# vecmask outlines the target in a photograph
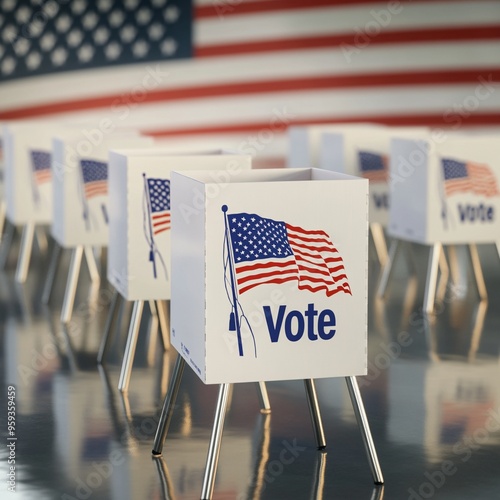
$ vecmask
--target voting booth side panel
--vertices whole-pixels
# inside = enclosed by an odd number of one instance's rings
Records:
[[[51,132],[37,127],[14,126],[6,128],[6,179],[8,187],[7,200],[7,216],[11,223],[18,225],[30,223],[49,224],[52,219],[52,183],[50,163],[51,151]]]
[[[128,174],[129,178],[127,195],[128,215],[127,223],[128,235],[128,267],[129,277],[128,300],[169,300],[171,296],[171,178],[171,168],[176,162],[167,156],[135,157],[131,155],[128,159]]]
[[[263,174],[262,181],[232,185],[206,206],[206,362],[206,383],[299,379],[366,374],[367,244],[367,182],[362,180],[331,182],[266,182]],[[271,248],[270,258],[259,258]],[[299,262],[299,247],[305,260]],[[287,254],[293,246],[296,256]],[[328,267],[327,261],[331,258],[336,261]]]
[[[129,258],[129,280],[128,295],[129,300],[169,300],[171,296],[171,172],[189,170],[213,170],[212,175],[218,189],[209,195],[216,195],[233,178],[237,178],[240,172],[251,169],[251,156],[226,154],[186,154],[188,155],[138,156],[130,156],[128,160],[129,178],[128,204]],[[201,205],[202,191],[192,200],[193,206]]]
[[[302,168],[312,166],[312,157],[310,139],[310,130],[308,127],[296,126],[291,126],[288,131],[288,140],[289,152],[288,156],[287,167],[292,168]]]
[[[129,244],[127,222],[128,218],[127,199],[129,195],[129,186],[128,165],[126,157],[117,153],[110,151],[109,156],[109,215],[110,219],[109,230],[108,264],[107,275],[108,280],[124,298],[128,299],[129,273],[129,264],[127,260],[127,248]]]
[[[76,167],[76,163],[68,161],[65,157],[65,148],[64,141],[60,138],[54,138],[52,141],[52,166],[51,166],[53,182],[53,214],[51,230],[51,234],[61,247],[67,247],[64,235],[64,228],[66,213],[65,206],[64,177],[64,171]]]
[[[482,243],[494,243],[499,239],[500,231],[500,157],[498,153],[498,137],[473,137],[451,138],[434,148],[435,152],[430,162],[431,176],[434,180],[430,186],[430,202],[429,211],[432,215],[429,220],[431,240],[451,244]]]
[[[396,138],[391,141],[390,170],[390,198],[391,202],[389,216],[389,224],[388,231],[390,236],[423,244],[427,244],[429,240],[428,231],[428,222],[429,214],[428,209],[429,177],[427,142],[419,140],[400,139]]]
[[[333,132],[325,132],[321,137],[319,166],[323,169],[333,171],[354,175],[351,171],[345,157],[345,148],[343,135],[341,133]]]
[[[206,226],[205,213],[204,209],[207,199],[204,185],[179,172],[172,172],[171,176],[172,194],[172,232],[171,261],[172,265],[171,288],[171,340],[172,344],[202,381],[206,382],[205,366],[206,316],[205,247],[206,232],[211,229]]]

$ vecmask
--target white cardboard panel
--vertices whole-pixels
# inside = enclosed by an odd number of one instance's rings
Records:
[[[232,179],[219,192],[207,172],[172,172],[172,343],[205,383],[242,382],[358,375],[366,373],[367,243],[368,184],[366,180],[337,173],[312,169],[278,170],[247,171]],[[237,303],[239,331],[230,329],[231,315]],[[204,195],[198,208],[193,209],[193,201],[200,191]],[[249,257],[252,252],[268,252],[269,258]],[[336,261],[329,270],[324,259],[331,257]],[[226,227],[232,236],[230,240],[225,239]],[[286,257],[282,259],[279,252],[285,252]],[[297,274],[300,265],[300,281]]]
[[[62,247],[69,248],[80,245],[107,246],[109,238],[109,222],[107,166],[109,149],[115,147],[139,147],[144,148],[153,144],[153,138],[139,136],[137,132],[117,133],[109,134],[98,143],[89,148],[88,154],[80,147],[82,143],[81,133],[75,132],[70,134],[60,135],[53,140],[53,163],[52,167],[54,183],[54,217],[52,227],[52,234]]]
[[[392,143],[391,164],[391,194],[392,204],[390,212],[389,234],[395,237],[425,244],[440,242],[445,244],[492,243],[500,239],[500,137],[461,136],[453,134],[440,143],[430,138],[425,141],[412,141],[401,139],[394,139]]]
[[[5,125],[3,129],[4,134],[5,180],[7,212],[7,217],[13,225],[23,225],[28,223],[49,224],[52,220],[53,203],[52,196],[52,182],[50,165],[51,145],[52,136],[61,128],[51,122],[44,125],[27,122],[20,123],[10,122]]]
[[[392,137],[405,137],[412,138],[427,137],[429,129],[418,127],[388,127],[368,125],[352,127],[323,132],[320,139],[319,168],[339,171],[366,178],[370,181],[370,193],[369,214],[370,222],[378,223],[385,227],[388,223],[389,211],[389,169],[390,141]]]
[[[171,170],[208,169],[212,174],[211,181],[215,182],[217,190],[223,190],[225,185],[231,177],[237,177],[251,168],[251,156],[245,155],[221,154],[221,151],[206,152],[202,154],[173,154],[167,150],[152,149],[151,151],[111,151],[109,155],[110,167],[110,242],[108,252],[108,279],[119,292],[128,300],[170,300],[171,261],[170,248],[171,242],[169,196]],[[200,189],[193,201],[195,206],[203,206],[203,193]]]
[[[350,133],[351,131],[376,129],[382,126],[371,124],[334,124],[314,125],[294,126],[289,127],[288,132],[289,145],[287,166],[290,168],[307,168],[311,167],[315,168],[320,167],[321,147],[321,139],[323,134],[329,132],[346,133]]]

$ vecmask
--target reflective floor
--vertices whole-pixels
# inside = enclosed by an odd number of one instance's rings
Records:
[[[369,342],[369,374],[359,381],[386,483],[384,487],[375,488],[344,380],[338,378],[316,381],[328,445],[325,453],[317,452],[302,381],[268,383],[272,414],[262,416],[254,383],[234,386],[224,433],[213,499],[459,499],[500,499],[500,265],[494,247],[481,248],[490,305],[478,302],[477,294],[463,264],[457,271],[456,283],[445,285],[435,315],[426,318],[421,312],[427,251],[414,247],[417,276],[410,279],[403,260],[397,265],[386,302],[373,298],[379,267],[373,259],[370,265]],[[35,254],[27,282],[21,286],[13,284],[14,254],[5,273],[0,275],[0,400],[2,445],[0,449],[0,499],[199,499],[218,388],[203,385],[187,367],[162,459],[152,459],[151,450],[157,420],[176,354],[173,350],[163,355],[154,320],[144,317],[128,397],[124,397],[117,389],[126,331],[115,337],[105,366],[97,367],[96,356],[111,296],[108,288],[92,289],[83,267],[72,322],[63,330],[59,318],[69,257],[63,258],[50,308],[42,307],[40,299],[47,266],[45,260]],[[8,386],[15,386],[16,425],[15,450],[7,434]],[[15,459],[16,493],[8,493],[8,456]],[[130,315],[130,306],[124,310],[124,324]]]

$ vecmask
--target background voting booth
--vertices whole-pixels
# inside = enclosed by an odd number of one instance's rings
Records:
[[[389,193],[389,162],[391,137],[400,136],[413,138],[423,136],[427,129],[415,127],[388,127],[371,124],[345,124],[341,125],[318,125],[289,127],[289,147],[288,166],[294,168],[309,165],[323,169],[336,171],[369,179],[369,210],[370,232],[379,264],[384,265],[387,259],[387,248],[384,231],[388,224],[390,200]]]
[[[318,447],[322,449],[326,445],[313,378],[345,377],[366,448],[375,483],[384,483],[355,376],[366,373],[368,182],[343,174],[314,169],[281,170],[243,171],[223,184],[217,182],[218,172],[196,171],[172,173],[172,225],[171,342],[179,353],[156,434],[153,454],[161,455],[183,371],[187,363],[205,384],[220,384],[217,406],[201,497],[211,499],[230,387],[233,383],[278,380],[304,379]],[[201,196],[200,204],[193,201]]]
[[[98,356],[98,362],[103,361],[111,339],[110,334],[115,328],[118,318],[120,297],[127,301],[135,301],[118,388],[125,393],[128,389],[144,304],[147,300],[152,310],[158,310],[164,348],[169,345],[168,327],[163,302],[171,299],[171,270],[171,170],[197,169],[219,170],[219,177],[214,177],[214,181],[220,180],[222,190],[226,181],[233,177],[237,178],[242,172],[251,168],[251,157],[222,151],[211,151],[188,154],[174,153],[170,150],[153,148],[148,150],[137,149],[133,150],[111,151],[109,155],[110,167],[109,189],[110,205],[108,280],[116,289]],[[200,191],[199,198],[192,201],[199,211],[203,202]]]
[[[53,208],[52,190],[53,180],[51,169],[51,146],[52,136],[62,127],[50,122],[46,123],[42,126],[37,122],[29,122],[15,123],[4,124],[3,133],[3,146],[5,170],[5,190],[6,216],[10,224],[9,231],[2,241],[3,263],[7,260],[15,228],[22,227],[22,237],[15,278],[17,282],[24,282],[27,276],[36,227],[50,224],[52,220]],[[47,250],[47,240],[44,232],[37,229],[36,233],[38,246],[42,253]]]
[[[439,261],[446,260],[442,245],[467,245],[470,260],[478,292],[481,299],[487,299],[487,294],[476,244],[494,243],[500,251],[500,220],[498,216],[500,208],[500,158],[498,154],[497,137],[451,135],[438,141],[430,133],[427,140],[393,139],[391,149],[391,206],[388,233],[395,238],[391,247],[390,257],[382,275],[378,292],[381,297],[385,294],[401,241],[416,242],[430,247],[430,253],[425,291],[424,310],[430,313],[434,307]],[[441,273],[445,284],[448,275]]]
[[[62,249],[71,249],[72,253],[61,315],[61,321],[66,324],[71,318],[82,258],[85,255],[93,283],[100,281],[92,247],[107,248],[109,239],[108,178],[108,150],[112,147],[150,147],[154,141],[150,138],[141,136],[136,132],[114,132],[107,135],[97,144],[92,144],[79,130],[55,135],[52,145],[53,209],[51,232],[56,242],[53,251],[43,296],[45,303],[49,301],[53,283]]]

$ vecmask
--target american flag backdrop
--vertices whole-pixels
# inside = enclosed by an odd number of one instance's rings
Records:
[[[265,284],[278,284],[297,281],[299,290],[307,290],[313,292],[324,291],[328,297],[340,292],[351,293],[342,258],[327,234],[321,230],[308,230],[279,221],[247,213],[227,214],[231,250],[233,255],[234,269],[238,291],[241,294],[257,286]]]
[[[359,171],[362,176],[372,182],[376,183],[387,182],[388,178],[388,158],[384,155],[376,153],[364,151],[358,151],[359,165]]]
[[[256,153],[265,165],[281,165],[286,146],[286,127],[291,124],[354,122],[374,122],[392,125],[428,125],[460,128],[467,125],[500,129],[500,3],[496,0],[463,1],[455,0],[384,2],[369,0],[195,0],[193,4],[179,0],[109,0],[57,2],[53,0],[3,0],[0,4],[1,39],[0,44],[0,119],[64,117],[110,120],[113,125],[134,126],[181,149],[188,145],[235,147],[244,152]],[[270,130],[272,122],[282,125]]]
[[[33,171],[33,176],[37,185],[40,185],[47,182],[51,181],[51,153],[47,151],[34,150],[30,152],[31,156],[32,165]]]
[[[466,162],[453,159],[443,158],[442,163],[445,192],[447,196],[453,195],[459,193],[464,193],[468,192],[476,195],[488,197],[496,196],[500,195],[497,179],[489,166],[472,162]]]

